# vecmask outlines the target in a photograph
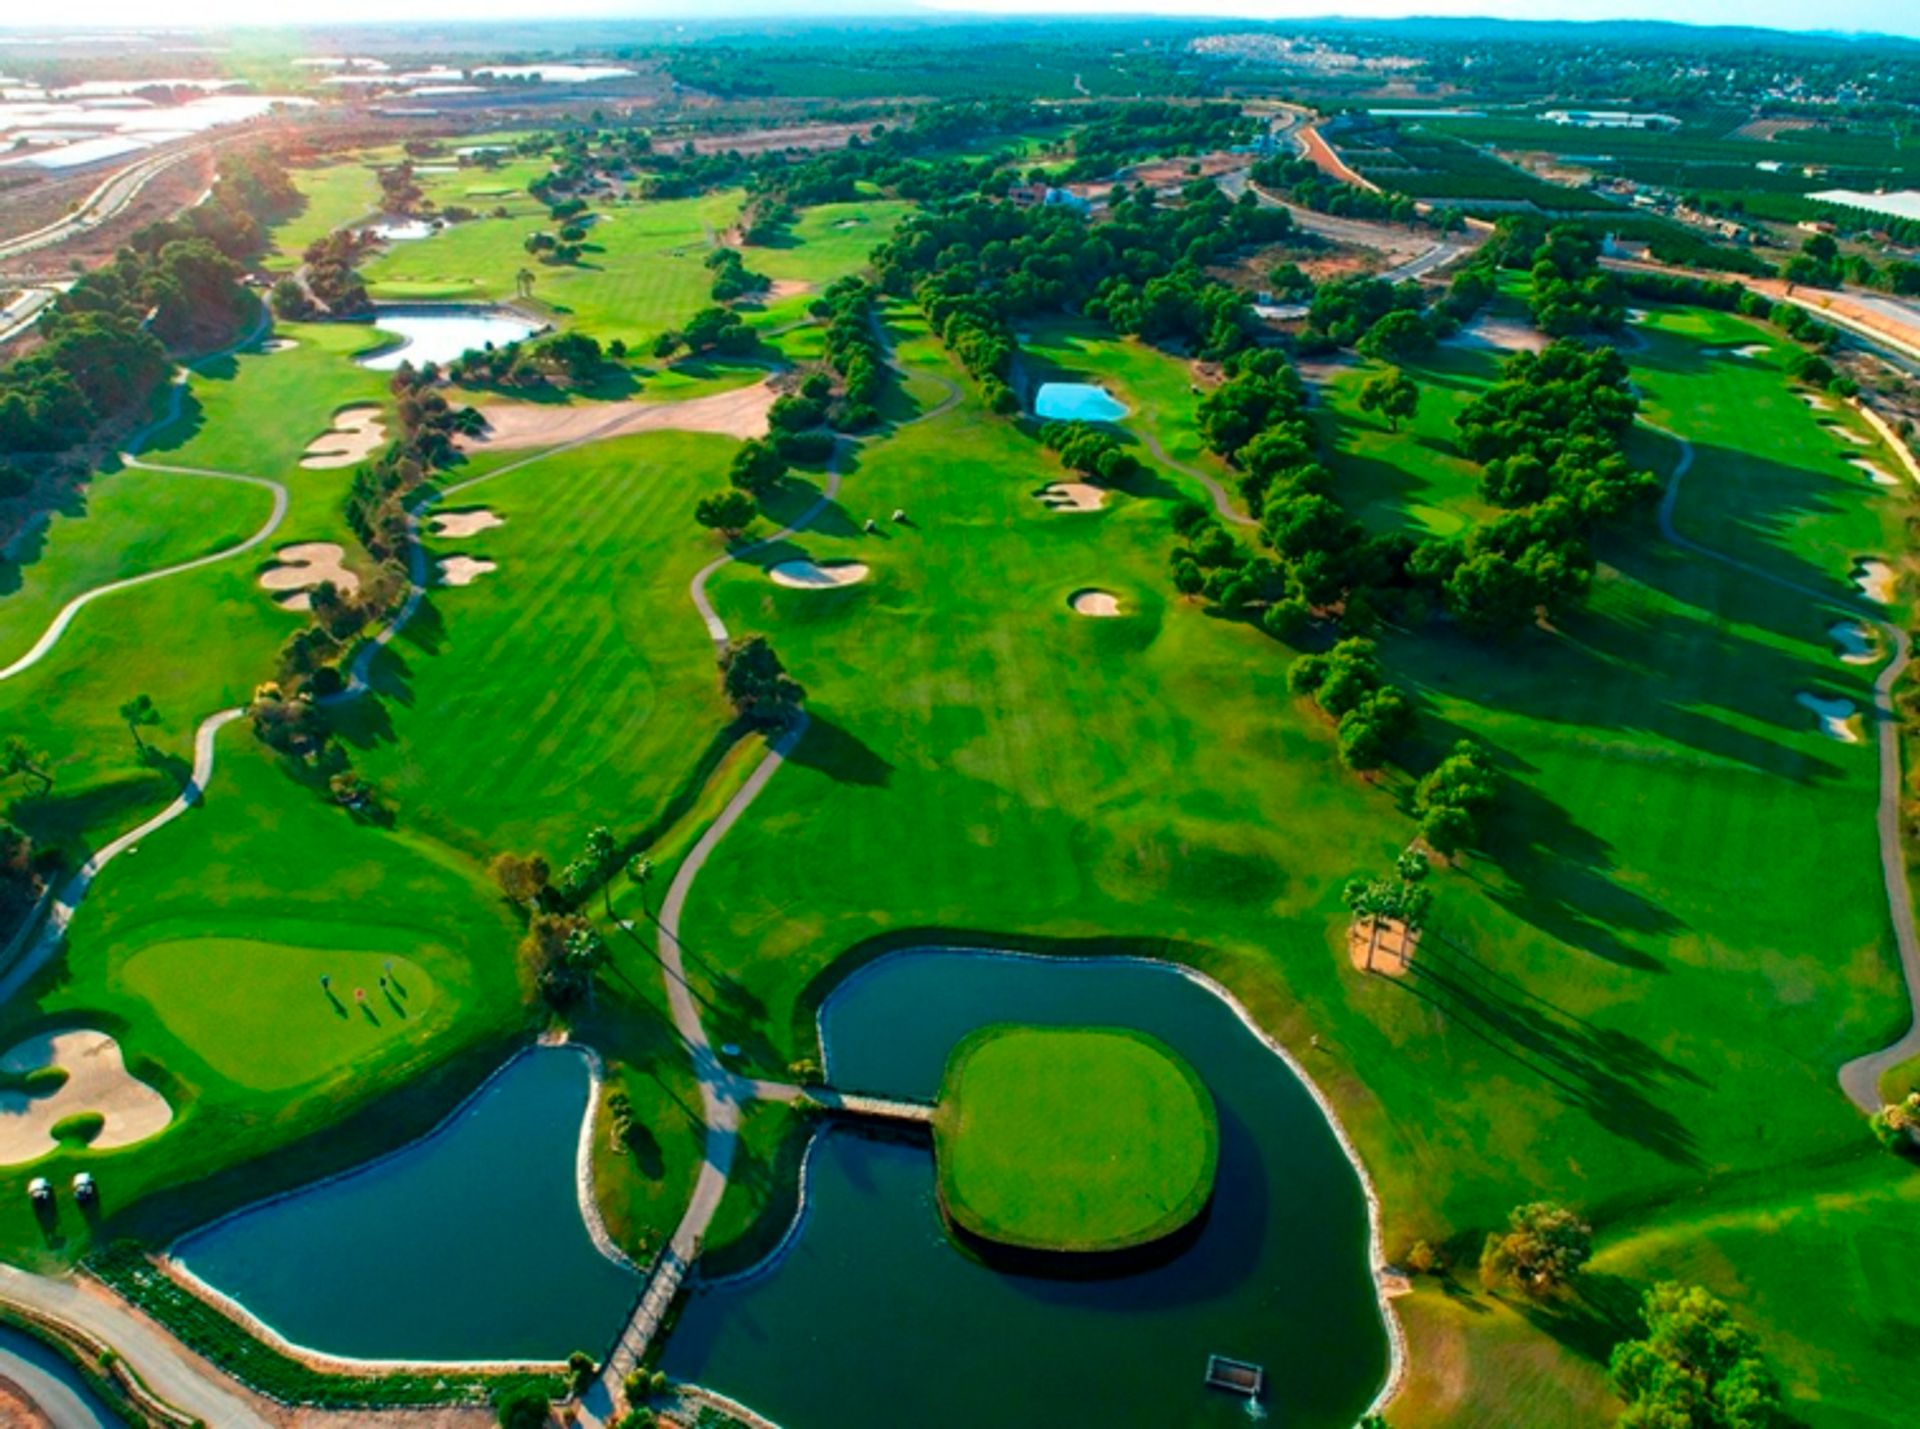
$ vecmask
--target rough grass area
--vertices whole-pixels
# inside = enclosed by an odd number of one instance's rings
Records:
[[[1193,1068],[1157,1038],[1126,1029],[1065,1029],[999,1025],[980,1029],[957,1045],[946,1067],[935,1124],[935,1154],[942,1208],[962,1230],[993,1242],[1034,1251],[1091,1252],[1123,1250],[1162,1239],[1194,1220],[1211,1198],[1220,1132],[1211,1097]]]

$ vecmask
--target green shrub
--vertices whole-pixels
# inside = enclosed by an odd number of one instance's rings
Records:
[[[51,1135],[58,1141],[65,1143],[90,1144],[104,1128],[104,1116],[99,1112],[87,1111],[72,1114],[57,1121],[51,1128]]]

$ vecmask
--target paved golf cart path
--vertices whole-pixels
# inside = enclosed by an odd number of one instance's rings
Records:
[[[1219,516],[1230,524],[1251,527],[1258,524],[1254,518],[1235,507],[1228,493],[1216,478],[1195,467],[1171,457],[1153,432],[1143,427],[1136,432],[1151,455],[1162,464],[1199,483],[1206,489]]]
[[[1836,607],[1874,626],[1893,655],[1874,681],[1879,777],[1877,824],[1884,884],[1912,1018],[1906,1034],[1886,1049],[1856,1058],[1839,1068],[1839,1082],[1849,1098],[1865,1112],[1877,1111],[1883,1103],[1877,1086],[1883,1073],[1920,1054],[1920,933],[1916,926],[1900,833],[1901,773],[1900,729],[1894,710],[1892,692],[1911,661],[1912,650],[1908,632],[1864,604],[1823,592],[1682,536],[1675,528],[1674,517],[1682,481],[1694,463],[1693,444],[1676,432],[1645,422],[1648,427],[1678,444],[1680,450],[1658,508],[1659,529],[1668,543],[1824,605]]]

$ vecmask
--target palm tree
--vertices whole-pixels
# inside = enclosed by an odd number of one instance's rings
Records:
[[[643,855],[636,855],[630,861],[627,867],[627,872],[634,885],[642,890],[643,908],[645,907],[645,888],[652,878],[654,871],[653,860]]]
[[[121,705],[118,710],[119,716],[126,724],[140,755],[143,759],[149,752],[140,735],[140,728],[156,726],[161,718],[151,696],[142,692]]]
[[[611,902],[611,883],[616,870],[618,850],[610,829],[605,826],[597,826],[589,832],[582,861],[601,882],[606,915],[610,921],[614,916]]]

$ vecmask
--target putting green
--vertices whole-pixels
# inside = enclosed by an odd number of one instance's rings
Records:
[[[237,939],[206,939],[159,943],[129,959],[123,973],[127,988],[146,1001],[170,1030],[219,1073],[256,1090],[271,1091],[296,1086],[322,1076],[392,1041],[425,1037],[434,1023],[427,1015],[437,999],[435,983],[417,962],[379,952],[324,950]],[[389,960],[392,965],[389,990],[379,982]],[[331,977],[331,995],[319,985],[322,973]]]
[[[961,1229],[998,1243],[1025,1249],[1084,1252],[1121,1250],[1159,1240],[1195,1219],[1211,1197],[1220,1136],[1212,1098],[1194,1070],[1173,1050],[1149,1035],[1124,1029],[1058,1029],[1001,1025],[981,1029],[960,1042],[948,1061],[934,1126],[939,1189],[945,1211]]]

